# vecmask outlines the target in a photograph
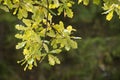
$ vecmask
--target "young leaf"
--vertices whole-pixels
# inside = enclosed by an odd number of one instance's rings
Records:
[[[66,43],[65,48],[68,52],[70,50],[70,46],[71,45],[67,44]]]
[[[25,72],[26,70],[28,66],[28,65],[27,63],[24,69]]]
[[[26,24],[24,25],[31,26],[31,23],[32,21],[28,19],[23,19],[22,21]]]
[[[48,54],[49,50],[48,46],[44,43],[43,42],[43,46],[46,52],[47,52]]]
[[[17,16],[18,16],[18,19],[22,19],[24,17],[25,19],[28,15],[27,11],[23,8],[24,9],[20,8],[19,8]]]
[[[78,0],[78,4],[79,4],[84,0]]]
[[[15,37],[21,39],[23,38],[23,35],[21,34],[16,34]]]
[[[93,3],[98,5],[100,2],[100,0],[93,0]]]
[[[31,70],[33,66],[32,64],[29,64],[28,69]]]
[[[113,15],[113,10],[111,11],[107,14],[106,19],[109,21],[112,19]]]
[[[50,30],[49,33],[46,34],[51,37],[55,37],[56,35],[54,31],[52,30]]]
[[[27,11],[32,12],[33,12],[33,5],[29,3],[25,4],[25,7]]]
[[[5,12],[9,12],[9,10],[6,6],[0,5],[0,9],[4,10]]]
[[[33,64],[34,60],[33,58],[32,58],[28,60],[28,64]]]
[[[89,0],[83,0],[83,4],[86,5],[90,4],[89,3]]]
[[[35,59],[34,61],[34,65],[37,66],[37,63]]]
[[[54,56],[54,61],[55,59],[56,64],[60,64],[60,62],[59,58],[58,58]]]
[[[73,29],[72,28],[72,27],[73,26],[68,26],[67,29],[70,34]]]
[[[25,46],[26,42],[20,42],[22,43],[18,43],[16,46],[16,49],[19,49]]]
[[[55,50],[50,51],[50,53],[59,53],[63,50],[59,49],[55,49]]]
[[[57,5],[58,8],[59,4],[59,0],[52,0],[55,2],[53,3]]]
[[[68,8],[67,10],[66,8],[66,13],[69,18],[72,18],[73,16],[73,11],[72,10]]]
[[[18,30],[26,30],[26,27],[23,26],[18,24],[19,25],[17,25],[14,27]]]
[[[48,56],[48,60],[50,65],[55,65],[55,61],[53,57],[54,56],[49,54]]]
[[[23,53],[24,55],[29,54],[29,50],[25,48],[23,51]]]
[[[61,5],[58,9],[58,15],[60,15],[63,11],[63,7]]]
[[[77,47],[77,42],[76,42],[72,40],[70,40],[70,44],[73,49],[76,49]]]

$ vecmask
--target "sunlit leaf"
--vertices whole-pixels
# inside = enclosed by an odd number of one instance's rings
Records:
[[[54,56],[54,61],[55,59],[56,64],[60,64],[60,62],[59,58],[55,57]]]
[[[32,64],[29,64],[28,69],[31,70],[33,66]]]
[[[50,53],[59,53],[63,50],[59,49],[55,49],[55,50],[50,51]]]
[[[93,3],[98,5],[100,2],[100,0],[93,0]]]
[[[23,52],[24,55],[29,54],[29,50],[28,49],[24,49]]]
[[[18,24],[19,25],[17,25],[14,27],[18,30],[26,30],[26,27],[23,26]]]
[[[28,66],[28,64],[27,64],[24,69],[25,72]]]
[[[58,8],[58,15],[60,15],[63,11],[63,7],[62,6]]]
[[[31,26],[31,23],[32,21],[28,19],[24,19],[22,20],[27,26]]]
[[[34,61],[34,65],[37,66],[37,63],[35,59]]]
[[[14,16],[17,12],[19,10],[17,9],[19,8],[16,8],[13,13]]]
[[[83,0],[83,4],[86,5],[90,4],[89,3],[89,0]]]
[[[6,6],[0,5],[0,9],[5,10],[3,11],[9,12],[9,10]]]
[[[82,2],[84,0],[78,0],[78,4]]]
[[[55,61],[53,55],[48,54],[50,55],[48,55],[48,60],[50,65],[55,65]]]
[[[43,44],[43,46],[46,52],[48,53],[49,51],[49,49],[47,45],[45,44]]]
[[[73,17],[73,13],[71,9],[66,9],[66,13],[69,18],[72,18]]]
[[[52,30],[50,30],[49,33],[46,34],[51,37],[55,37],[56,36],[54,31]]]
[[[21,39],[23,38],[23,35],[21,34],[16,34],[15,37]]]
[[[20,42],[22,43],[18,43],[16,46],[16,49],[19,49],[25,46],[26,42]]]
[[[107,14],[106,18],[109,22],[112,18],[113,16],[113,11],[111,11]]]
[[[73,29],[72,28],[72,27],[73,26],[68,26],[67,29],[70,33]]]
[[[30,12],[33,12],[33,5],[29,3],[27,3],[26,5],[25,3],[26,10]]]

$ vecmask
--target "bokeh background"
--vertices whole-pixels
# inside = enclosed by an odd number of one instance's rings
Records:
[[[105,15],[100,14],[103,12],[101,6],[102,5],[98,6],[91,4],[86,7],[86,6],[75,4],[73,7],[74,15],[75,15],[72,19],[64,18],[63,16],[57,17],[55,17],[53,21],[57,22],[60,20],[64,21],[66,26],[67,25],[71,24],[78,31],[72,34],[83,38],[81,40],[77,40],[78,44],[78,49],[72,50],[68,52],[64,51],[58,56],[61,60],[61,64],[60,65],[50,66],[48,63],[47,59],[41,63],[39,63],[38,67],[34,67],[33,70],[29,71],[23,71],[24,67],[19,64],[17,64],[17,61],[23,58],[22,51],[23,50],[17,50],[16,51],[15,46],[19,40],[17,40],[14,36],[17,32],[17,30],[15,30],[15,24],[21,24],[21,22],[14,16],[9,13],[7,13],[2,10],[0,10],[0,80],[120,80],[120,20],[116,14],[114,14],[114,18],[110,21],[106,21],[105,19]]]

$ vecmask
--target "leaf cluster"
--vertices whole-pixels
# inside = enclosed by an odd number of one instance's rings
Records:
[[[24,71],[25,70],[28,68],[28,69],[32,69],[33,66],[37,66],[37,62],[39,61],[40,63],[46,57],[48,57],[49,64],[51,65],[60,64],[60,60],[55,56],[63,50],[67,50],[68,51],[72,48],[77,48],[77,44],[75,40],[74,42],[74,39],[79,39],[81,38],[72,36],[72,32],[75,31],[77,31],[70,25],[69,25],[66,27],[62,21],[58,21],[60,22],[57,24],[55,24],[52,20],[53,16],[58,16],[62,14],[63,13],[65,18],[66,17],[72,18],[73,16],[73,12],[71,8],[75,2],[74,0],[0,0],[0,8],[4,10],[13,14],[14,15],[23,22],[23,26],[22,24],[18,24],[14,27],[20,32],[18,33],[14,36],[22,41],[16,45],[16,49],[21,49],[22,47],[23,51],[24,59],[23,59],[20,61],[17,62],[22,64],[20,65],[25,65]],[[113,16],[113,12],[116,12],[120,17],[120,1],[118,0],[93,0],[93,3],[98,5],[101,1],[104,1],[103,9],[105,10],[104,14],[107,14],[106,18],[107,20],[111,20]],[[85,5],[87,5],[91,2],[88,0],[77,0],[78,4],[82,3]],[[57,12],[54,12],[54,10],[57,10]]]

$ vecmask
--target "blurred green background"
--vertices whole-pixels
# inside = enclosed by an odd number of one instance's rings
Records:
[[[21,22],[14,16],[13,16],[9,13],[3,12],[5,11],[0,10],[0,80],[120,80],[120,20],[119,20],[117,15],[115,13],[115,15],[111,21],[106,21],[105,19],[105,15],[100,14],[103,12],[101,8],[101,6],[98,6],[91,4],[86,7],[87,6],[79,5],[75,4],[73,7],[74,14],[74,18],[70,19],[61,17],[55,17],[53,21],[56,22],[60,20],[64,21],[66,25],[70,24],[74,26],[75,29],[77,29],[77,32],[73,33],[75,36],[79,36],[83,38],[82,39],[77,41],[78,43],[78,49],[72,50],[68,52],[65,51],[60,54],[59,57],[61,61],[60,65],[51,66],[50,67],[46,59],[44,62],[40,63],[38,67],[34,67],[33,70],[29,71],[23,71],[23,67],[19,64],[17,64],[17,60],[20,60],[23,56],[21,52],[23,51],[19,50],[16,50],[15,47],[18,41],[14,36],[17,31],[16,31],[14,27],[16,23],[21,24]]]

